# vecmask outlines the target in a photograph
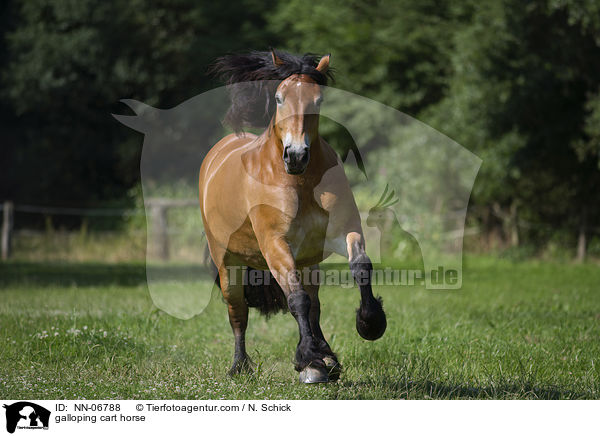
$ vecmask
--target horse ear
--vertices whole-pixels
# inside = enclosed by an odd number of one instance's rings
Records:
[[[328,55],[323,56],[319,62],[316,68],[319,71],[324,74],[328,71],[329,68],[330,54],[326,54]]]
[[[273,64],[278,67],[282,65],[283,65],[284,62],[277,55],[274,49],[272,47],[270,50],[271,52]]]

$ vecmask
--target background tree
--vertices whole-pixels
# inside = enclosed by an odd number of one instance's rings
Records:
[[[110,116],[111,112],[124,112],[119,99],[134,98],[158,107],[173,106],[210,87],[211,83],[206,74],[207,65],[228,50],[245,50],[270,44],[270,34],[264,31],[262,15],[270,5],[249,0],[238,0],[222,5],[207,1],[199,2],[184,0],[165,2],[147,0],[115,1],[90,0],[24,1],[13,0],[6,4],[4,17],[10,22],[3,35],[2,102],[8,116],[2,119],[5,167],[3,177],[8,183],[0,183],[0,197],[17,199],[22,203],[87,206],[127,201],[126,192],[139,181],[139,161],[141,142],[138,134],[123,128]]]
[[[476,6],[471,23],[456,34],[455,70],[447,97],[425,117],[482,157],[484,162],[474,194],[475,203],[495,210],[502,218],[511,217],[518,208],[530,241],[543,241],[557,235],[556,230],[562,229],[567,239],[572,239],[579,232],[586,233],[588,220],[598,220],[597,209],[592,213],[589,208],[598,202],[598,161],[598,147],[593,145],[593,103],[587,101],[597,94],[600,76],[598,29],[570,10],[569,5],[548,3],[543,1],[531,2],[525,7],[521,2],[509,0],[501,2],[485,2]]]

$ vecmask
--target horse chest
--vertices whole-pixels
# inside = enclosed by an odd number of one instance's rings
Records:
[[[328,223],[328,214],[315,203],[311,203],[305,207],[300,207],[297,215],[292,221],[286,236],[291,249],[294,256],[297,261],[304,259],[313,259],[321,255],[326,235]]]

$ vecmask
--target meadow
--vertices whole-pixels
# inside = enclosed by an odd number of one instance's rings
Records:
[[[591,264],[580,265],[531,260],[523,261],[485,257],[466,257],[462,290],[430,291],[418,286],[377,286],[375,293],[383,297],[389,325],[384,337],[373,343],[359,338],[353,321],[359,298],[357,288],[322,287],[322,329],[345,369],[339,382],[322,385],[300,385],[291,363],[298,336],[295,322],[290,314],[279,314],[267,320],[252,309],[246,345],[255,367],[254,374],[230,378],[225,374],[231,363],[233,343],[225,306],[215,290],[207,310],[188,321],[175,318],[155,308],[147,290],[144,263],[68,263],[5,262],[0,264],[0,397],[6,399],[442,399],[599,399],[600,393],[598,359],[600,355],[600,268]]]

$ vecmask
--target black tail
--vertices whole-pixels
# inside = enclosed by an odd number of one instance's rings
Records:
[[[244,287],[244,294],[246,302],[249,307],[257,308],[262,314],[268,317],[279,312],[288,312],[287,300],[283,291],[277,282],[269,271],[256,270],[248,267],[244,269],[243,279]],[[215,277],[215,284],[221,289],[219,275],[216,267],[211,259],[211,267],[214,271]]]
[[[275,279],[269,271],[255,270],[248,267],[244,274],[244,293],[246,301],[249,307],[257,308],[262,314],[268,317],[279,312],[287,312],[288,308],[287,300],[283,291]]]

